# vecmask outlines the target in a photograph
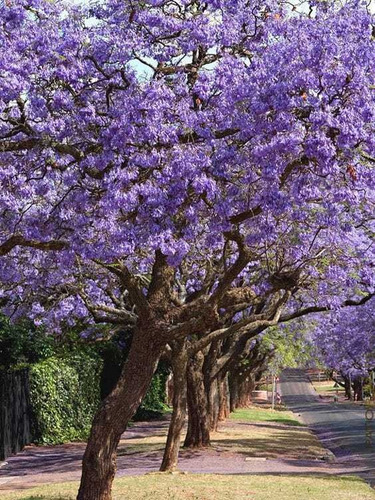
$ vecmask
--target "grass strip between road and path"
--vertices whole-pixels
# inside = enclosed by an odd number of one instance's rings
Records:
[[[234,420],[239,420],[251,423],[252,422],[276,422],[282,424],[294,426],[304,426],[296,417],[292,412],[282,409],[277,408],[273,410],[268,407],[260,407],[254,406],[248,408],[238,409],[231,413],[230,418]]]
[[[269,405],[260,405],[262,406],[253,405],[248,408],[238,409],[232,413],[226,423],[219,427],[219,432],[212,432],[211,439],[212,446],[222,451],[238,453],[246,457],[257,457],[267,459],[318,459],[331,460],[331,455],[321,444],[317,438],[304,424],[299,421],[294,413],[286,410],[282,407],[272,410]]]
[[[254,405],[248,408],[236,410],[225,423],[220,424],[218,432],[211,432],[211,439],[212,449],[224,453],[238,453],[246,457],[256,457],[272,459],[278,458],[289,459],[327,459],[327,452],[308,428],[303,425],[292,412],[283,409],[273,410],[266,405],[258,406]],[[165,445],[167,429],[165,428],[152,435],[140,437],[125,438],[121,440],[118,451],[119,456],[133,455],[139,453],[149,454],[154,453],[162,453]],[[190,449],[181,449],[181,457],[191,454]]]
[[[238,475],[168,474],[151,474],[144,476],[117,479],[114,484],[114,500],[130,499],[137,500],[226,500],[230,499],[241,500],[299,500],[304,499],[317,500],[375,500],[375,492],[364,482],[359,478],[350,476],[340,477],[325,477],[310,475],[289,476],[285,475]],[[78,483],[65,483],[51,484],[28,490],[9,493],[2,492],[2,500],[74,500],[78,487]]]
[[[322,382],[314,381],[312,383],[313,387],[314,387],[318,394],[323,395],[333,396],[337,393],[341,395],[345,395],[345,391],[343,387],[340,386],[333,381],[329,380],[330,381],[320,381]]]

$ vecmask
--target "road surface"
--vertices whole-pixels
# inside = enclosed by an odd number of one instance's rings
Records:
[[[303,370],[293,369],[285,369],[280,378],[280,388],[284,403],[294,412],[298,414],[306,425],[317,435],[324,445],[334,453],[338,461],[347,462],[360,467],[362,471],[360,475],[374,486],[375,482],[375,407],[364,406],[351,403],[335,403],[322,400],[318,395]]]

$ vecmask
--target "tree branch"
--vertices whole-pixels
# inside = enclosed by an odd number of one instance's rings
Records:
[[[324,306],[311,306],[285,315],[280,318],[280,322],[287,322],[292,320],[309,314],[321,312],[327,312],[333,309],[328,305]],[[352,307],[359,306],[364,304],[373,297],[374,297],[375,293],[370,293],[358,300],[348,299],[343,302],[340,307]]]
[[[47,241],[29,240],[20,235],[14,235],[0,245],[0,256],[3,256],[7,254],[14,248],[18,246],[34,248],[39,250],[46,251],[59,251],[68,248],[69,244],[65,241],[53,240]]]

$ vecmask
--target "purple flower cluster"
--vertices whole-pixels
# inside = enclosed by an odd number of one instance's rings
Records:
[[[238,247],[227,239],[228,231],[237,230],[254,255],[235,283],[267,293],[271,276],[299,271],[299,284],[294,293],[313,303],[325,297],[333,305],[358,287],[372,289],[375,184],[374,169],[375,64],[372,28],[375,19],[359,1],[318,3],[309,13],[293,10],[281,1],[208,0],[204,2],[149,0],[141,3],[107,0],[86,8],[39,0],[17,0],[0,4],[0,278],[2,293],[11,297],[7,307],[24,312],[56,329],[64,322],[112,319],[114,305],[120,309],[126,301],[126,290],[105,267],[121,261],[147,290],[156,250],[160,250],[177,271],[174,288],[182,296],[202,288],[209,272],[215,274],[213,291],[226,266],[234,262]],[[15,236],[23,240],[8,252],[7,245]],[[39,251],[53,241],[58,252]],[[92,309],[99,305],[101,313],[92,319]]]

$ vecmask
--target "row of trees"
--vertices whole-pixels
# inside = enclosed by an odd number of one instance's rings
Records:
[[[173,410],[167,442],[161,467],[162,471],[173,470],[177,467],[181,436],[185,420],[187,407],[188,425],[184,443],[184,447],[197,448],[210,446],[210,433],[217,430],[219,422],[224,420],[236,409],[248,406],[252,400],[252,392],[260,385],[264,385],[269,378],[278,374],[286,366],[308,366],[315,362],[314,351],[303,337],[288,329],[271,328],[266,332],[254,331],[252,335],[233,335],[221,341],[215,341],[205,348],[198,351],[194,348],[194,344],[188,341],[175,345],[167,352],[172,367],[174,388],[172,401]]]
[[[187,397],[191,407],[204,408],[201,387],[208,388],[208,414],[215,424],[216,415],[212,401],[222,392],[223,376],[242,355],[246,358],[253,337],[269,327],[309,313],[367,301],[373,290],[374,120],[375,109],[373,16],[361,2],[308,2],[300,9],[280,0],[152,0],[141,2],[110,0],[80,7],[39,0],[20,0],[0,4],[0,257],[1,300],[8,315],[15,317],[26,314],[55,331],[78,322],[95,330],[95,326],[131,331],[131,348],[116,387],[105,399],[94,420],[83,463],[79,500],[109,500],[116,467],[116,450],[119,439],[146,392],[160,357],[169,352],[177,376],[176,407],[183,408],[185,378],[177,375],[187,369]],[[195,440],[203,425],[190,419],[190,434]],[[176,411],[173,420],[179,430],[183,418]],[[173,448],[167,457],[173,464]]]
[[[310,341],[313,346],[315,354],[331,373],[334,379],[345,388],[346,396],[350,399],[362,400],[365,395],[374,397],[373,376],[375,370],[374,331],[374,298],[365,304],[353,310],[336,311],[319,316],[307,322],[304,328],[310,329]]]

